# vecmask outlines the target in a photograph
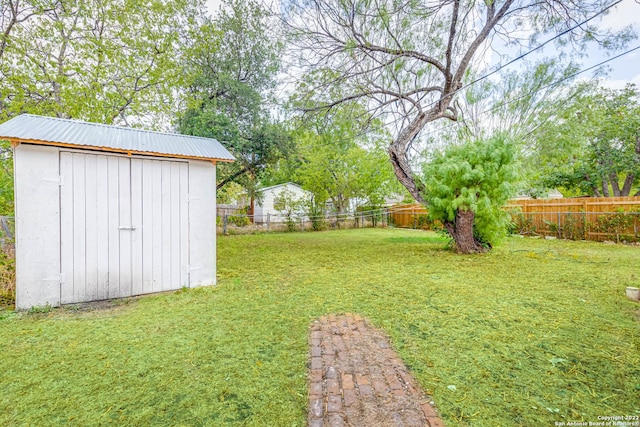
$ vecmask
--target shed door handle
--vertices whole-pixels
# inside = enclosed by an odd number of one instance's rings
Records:
[[[130,230],[132,231],[136,229],[136,227],[132,226],[121,226],[117,228],[120,230]]]

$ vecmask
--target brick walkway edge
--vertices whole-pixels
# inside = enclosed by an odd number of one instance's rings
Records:
[[[324,316],[311,325],[310,338],[309,377],[309,407],[308,422],[310,427],[370,426],[391,427],[407,426],[416,427],[444,427],[443,423],[432,406],[432,400],[421,391],[396,353],[391,348],[387,337],[359,315],[346,314]]]

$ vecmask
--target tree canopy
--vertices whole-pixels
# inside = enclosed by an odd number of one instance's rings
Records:
[[[275,120],[272,114],[270,95],[276,83],[276,75],[280,68],[280,53],[282,45],[273,29],[270,12],[254,1],[225,0],[220,13],[212,20],[205,20],[197,31],[191,34],[191,47],[188,52],[189,62],[193,77],[188,89],[189,96],[186,110],[179,119],[179,132],[187,134],[215,138],[223,142],[237,158],[236,163],[220,166],[218,189],[232,182],[239,183],[250,190],[254,189],[267,167],[287,155],[292,147],[292,139],[285,125]]]
[[[443,152],[438,152],[424,167],[425,184],[430,216],[434,219],[441,221],[445,229],[454,238],[456,247],[459,252],[466,253],[480,252],[494,244],[505,234],[505,227],[508,222],[508,214],[501,209],[504,203],[514,195],[516,182],[519,178],[516,156],[517,148],[503,135],[497,135],[486,140],[470,141],[460,145],[451,145]]]
[[[322,205],[329,200],[338,212],[347,211],[352,201],[356,201],[363,205],[374,206],[381,206],[387,197],[400,192],[387,156],[381,146],[386,134],[379,122],[363,123],[357,120],[362,109],[359,105],[342,105],[334,110],[331,115],[319,114],[307,120],[300,126],[295,135],[298,142],[298,160],[292,174],[292,179],[301,183],[303,187],[314,194],[314,201]]]
[[[181,64],[181,47],[182,33],[188,30],[203,11],[204,3],[200,1],[170,0],[159,2],[152,0],[131,1],[117,0],[6,0],[0,8],[0,120],[25,112],[86,120],[107,124],[142,125],[154,128],[167,124],[176,104],[184,73]]]
[[[363,100],[371,115],[383,117],[393,135],[388,151],[397,177],[417,201],[426,203],[424,183],[411,165],[409,152],[426,125],[440,119],[459,120],[459,108],[454,98],[464,85],[475,60],[488,48],[497,43],[517,43],[524,35],[518,31],[526,21],[530,41],[543,34],[556,33],[572,28],[563,42],[581,46],[588,41],[596,39],[610,48],[618,47],[632,37],[631,30],[616,34],[599,29],[590,23],[582,23],[609,5],[609,1],[565,2],[551,0],[539,2],[508,0],[481,2],[472,1],[426,2],[415,0],[385,0],[372,2],[368,0],[290,0],[285,13],[286,28],[299,52],[298,61],[308,81],[314,82],[308,89],[306,109],[327,108],[353,100]]]
[[[553,120],[537,132],[531,161],[539,165],[537,179],[540,185],[553,188],[558,187],[578,195],[607,196],[628,196],[640,182],[640,94],[634,85],[629,85],[620,90],[604,89],[591,83],[581,85],[578,92],[572,96],[564,99],[564,104]]]

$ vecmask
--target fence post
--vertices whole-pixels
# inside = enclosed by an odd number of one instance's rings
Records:
[[[223,234],[226,235],[228,234],[228,220],[226,212],[225,213],[223,216]]]
[[[583,220],[583,227],[584,231],[583,236],[584,240],[588,240],[588,222],[587,217],[588,219],[587,213],[587,209],[588,209],[587,205],[587,201],[585,198],[583,201],[583,213],[584,211]]]
[[[558,238],[562,238],[561,227],[561,218],[559,210],[557,213],[557,236]]]

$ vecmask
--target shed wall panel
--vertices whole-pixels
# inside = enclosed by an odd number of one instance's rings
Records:
[[[74,182],[73,165],[73,157],[71,153],[64,153],[60,157],[60,170],[64,172],[61,176],[63,183],[60,187],[60,251],[62,286],[58,285],[60,288],[60,303],[63,304],[74,300],[73,284],[74,282],[74,219],[73,188],[72,183]],[[55,156],[59,155],[56,151]]]
[[[189,161],[189,236],[190,246],[189,250],[190,264],[190,283],[191,287],[216,284],[216,245],[215,223],[216,201],[215,195],[216,185],[216,172],[214,164],[196,161]]]
[[[149,293],[154,292],[153,270],[155,249],[154,246],[154,210],[153,203],[157,185],[153,178],[153,171],[155,163],[147,160],[142,160],[142,165],[141,178],[144,189],[142,193],[142,227],[143,231],[142,238],[142,247],[145,254],[142,261],[142,293]]]
[[[84,298],[95,300],[99,299],[98,296],[98,248],[101,243],[98,239],[98,232],[99,228],[105,228],[105,224],[98,224],[98,218],[97,203],[98,199],[97,186],[98,175],[97,172],[97,156],[85,156],[85,188],[86,194],[85,217],[85,260],[86,266],[84,294]]]
[[[171,188],[170,165],[162,161],[161,166],[161,186],[162,190],[161,197],[161,225],[162,273],[161,272],[162,281],[161,290],[165,291],[171,289],[171,238]]]
[[[96,223],[99,224],[97,231],[98,248],[97,255],[97,270],[98,274],[97,291],[96,300],[108,299],[109,295],[108,282],[109,284],[109,272],[108,268],[109,262],[109,230],[108,226],[109,222],[108,175],[108,158],[104,156],[96,156],[96,169],[97,173],[96,178],[97,213],[96,218]]]
[[[131,184],[131,226],[136,228],[131,233],[131,242],[132,270],[131,272],[132,276],[131,295],[139,295],[143,293],[143,264],[144,262],[143,237],[146,231],[143,226],[143,202],[144,184],[142,180],[142,159],[131,158],[131,170],[130,174]]]
[[[55,306],[60,305],[60,245],[59,196],[60,186],[58,150],[54,148],[22,144],[15,148],[14,153],[16,248],[16,308],[27,309],[34,306],[50,305]]]
[[[180,163],[180,186],[179,190],[180,198],[180,207],[179,212],[180,222],[180,238],[183,242],[180,246],[180,258],[181,262],[180,281],[184,286],[190,286],[189,275],[189,206],[189,163]],[[184,244],[185,240],[188,244]]]
[[[73,249],[73,263],[72,280],[66,282],[72,285],[71,295],[72,299],[68,301],[63,300],[62,303],[82,301],[84,299],[86,274],[86,248],[85,244],[86,240],[86,217],[85,213],[86,205],[85,176],[84,155],[74,153],[72,158],[73,180],[71,183],[72,191],[72,207],[73,225],[74,231],[72,235]],[[77,230],[83,230],[79,234]]]
[[[119,238],[119,280],[117,290],[114,286],[115,297],[121,298],[133,295],[132,290],[132,235],[135,230],[131,230],[132,225],[131,212],[131,163],[130,158],[118,157],[118,178],[117,182],[119,195],[118,200],[119,226],[118,224]]]
[[[107,198],[108,212],[108,239],[109,243],[108,258],[108,277],[107,290],[108,298],[113,298],[117,297],[120,278],[120,256],[119,252],[120,248],[119,241],[119,188],[118,184],[119,166],[119,161],[118,157],[112,156],[106,156],[107,160],[107,187],[108,194]]]

